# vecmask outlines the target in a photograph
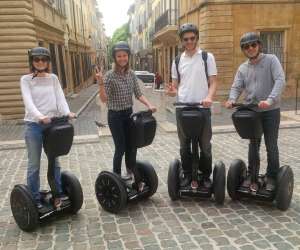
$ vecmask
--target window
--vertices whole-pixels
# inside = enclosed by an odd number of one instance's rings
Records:
[[[79,54],[75,54],[74,58],[75,66],[75,70],[74,74],[75,72],[76,82],[76,86],[79,86],[80,85],[81,77],[81,73],[80,60],[80,56]]]
[[[62,45],[58,45],[59,60],[61,76],[62,86],[64,90],[67,86],[65,71],[65,66],[63,56],[63,52]]]
[[[264,32],[263,30],[260,34],[263,46],[263,51],[264,53],[275,54],[278,58],[282,65],[283,65],[284,61],[284,51],[283,38],[284,32],[280,31]]]
[[[57,67],[56,58],[55,44],[50,43],[49,46],[51,57],[52,72],[57,75],[58,75]]]

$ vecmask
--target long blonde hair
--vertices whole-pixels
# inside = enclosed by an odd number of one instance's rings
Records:
[[[112,66],[113,71],[119,73],[123,72],[121,71],[122,67],[120,67],[115,61]],[[130,67],[129,60],[127,64],[125,67],[124,73],[128,73],[130,69]]]

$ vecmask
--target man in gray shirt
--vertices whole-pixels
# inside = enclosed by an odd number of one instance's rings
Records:
[[[241,37],[240,45],[244,55],[249,59],[242,64],[241,64],[235,76],[234,82],[231,88],[229,99],[224,106],[230,109],[244,91],[244,100],[246,104],[253,103],[258,104],[258,107],[254,110],[261,113],[261,118],[265,143],[267,151],[267,161],[268,161],[266,177],[266,189],[272,192],[275,188],[275,182],[279,167],[279,155],[277,143],[280,120],[280,99],[283,88],[285,84],[285,76],[281,65],[277,57],[271,54],[263,54],[261,41],[259,35],[253,32],[248,32]],[[250,140],[248,157],[248,161],[250,166],[254,164],[259,167],[259,148],[255,144],[255,140]],[[258,187],[255,183],[251,183],[251,179],[247,178],[243,184],[243,186],[247,186],[254,189]],[[250,169],[248,169],[249,173],[252,174]]]

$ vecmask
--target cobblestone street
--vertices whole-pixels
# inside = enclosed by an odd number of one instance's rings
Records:
[[[23,148],[11,150],[0,150],[1,161],[0,166],[0,245],[1,249],[168,249],[241,249],[245,250],[256,249],[300,249],[300,158],[298,150],[300,146],[299,134],[300,129],[282,129],[280,133],[280,140],[281,164],[292,165],[295,176],[295,184],[293,200],[290,209],[284,213],[269,204],[262,204],[250,201],[243,201],[239,203],[232,203],[227,195],[225,205],[220,207],[216,206],[214,202],[209,200],[187,199],[173,202],[169,199],[166,185],[168,166],[170,161],[178,155],[178,141],[176,133],[167,133],[159,131],[152,145],[138,151],[138,159],[148,160],[154,165],[159,177],[159,187],[157,192],[151,199],[137,203],[131,204],[118,215],[110,214],[102,210],[96,199],[94,191],[94,184],[98,174],[102,170],[111,170],[112,166],[113,145],[110,137],[101,137],[97,143],[74,144],[69,155],[61,158],[62,168],[71,170],[80,180],[84,193],[84,205],[77,215],[61,217],[42,226],[34,233],[24,233],[17,227],[11,214],[9,201],[10,191],[16,183],[25,183],[26,159],[26,152]],[[234,158],[239,157],[245,159],[248,144],[233,133],[213,135],[213,146],[214,160],[223,160],[226,165],[227,169]],[[43,156],[42,165],[43,186],[46,187],[46,160]],[[264,152],[261,156],[264,167],[266,162],[266,156]]]

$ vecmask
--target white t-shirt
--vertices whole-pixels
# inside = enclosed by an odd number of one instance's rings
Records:
[[[208,84],[205,72],[205,66],[204,62],[202,58],[202,51],[200,48],[192,57],[188,56],[185,52],[182,53],[178,67],[179,72],[180,76],[180,82],[178,88],[178,98],[177,96],[179,102],[200,102],[207,97],[208,93]],[[212,76],[217,75],[217,71],[216,64],[213,54],[208,53],[207,62],[208,76]],[[172,66],[172,79],[178,80],[178,78],[174,59]]]
[[[43,116],[54,117],[66,115],[70,113],[69,107],[67,103],[62,89],[59,80],[55,74],[49,74],[44,77],[36,77],[32,80],[32,74],[21,76],[21,83],[20,81],[22,95],[25,107],[25,116],[23,120],[33,122],[38,122],[40,117]]]

